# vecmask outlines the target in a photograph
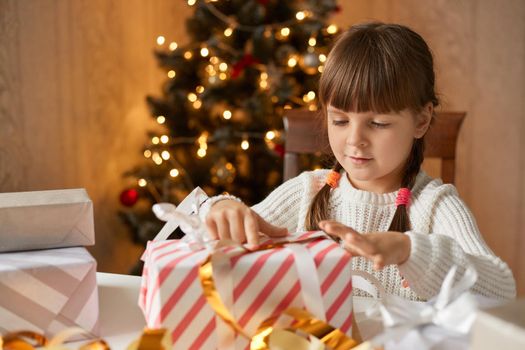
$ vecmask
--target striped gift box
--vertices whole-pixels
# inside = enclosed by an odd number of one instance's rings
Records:
[[[209,306],[203,293],[198,273],[200,265],[210,255],[209,251],[202,249],[195,250],[186,242],[179,240],[149,242],[143,257],[145,262],[139,304],[145,316],[148,328],[166,327],[170,330],[174,349],[206,349],[225,348],[248,349],[250,340],[233,333]],[[312,309],[312,305],[305,305],[305,284],[311,288],[311,283],[303,283],[298,269],[307,261],[297,261],[297,255],[284,245],[276,248],[242,254],[242,249],[230,247],[222,251],[228,258],[227,264],[219,269],[214,267],[214,279],[221,298],[241,327],[249,334],[254,334],[261,322],[269,317],[277,315],[289,307]],[[315,294],[320,297],[315,308],[323,310],[322,318],[351,337],[352,319],[352,289],[351,256],[320,232],[307,232],[288,236],[287,241],[299,243],[304,248],[313,270],[306,271],[311,281],[317,280]]]
[[[43,333],[49,338],[67,327],[80,327],[88,332],[87,336],[98,336],[98,295],[96,279],[96,262],[84,247],[67,248],[0,254],[0,332],[4,333],[22,330],[27,330]]]

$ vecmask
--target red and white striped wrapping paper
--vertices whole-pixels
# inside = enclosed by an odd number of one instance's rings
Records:
[[[0,333],[4,334],[13,331],[28,330],[46,334],[49,338],[67,327],[80,327],[88,332],[87,336],[98,336],[99,332],[98,313],[99,315],[98,294],[96,279],[96,262],[85,248],[76,247],[23,252],[4,253],[0,254]]]
[[[224,348],[247,349],[250,341],[238,335],[232,344],[224,341],[233,336],[228,328],[207,303],[198,275],[199,266],[211,253],[206,249],[193,250],[188,243],[180,240],[149,242],[143,257],[145,262],[139,304],[145,316],[148,328],[166,327],[170,330],[174,349],[207,349]],[[289,307],[298,307],[311,308],[302,301],[305,292],[302,288],[298,268],[304,262],[296,261],[292,250],[286,247],[281,247],[239,255],[243,249],[229,247],[221,251],[229,257],[227,269],[214,268],[214,279],[222,299],[234,317],[247,333],[253,335],[262,321],[271,316],[277,315]],[[318,236],[313,240],[301,243],[306,249],[317,271],[309,271],[314,280],[318,278],[317,295],[321,295],[322,307],[326,321],[351,336],[352,318],[352,287],[351,258],[348,253],[332,240],[318,232],[306,232],[288,236],[286,240],[292,242]],[[226,276],[217,270],[229,271]]]

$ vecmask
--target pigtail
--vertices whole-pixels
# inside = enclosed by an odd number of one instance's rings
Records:
[[[420,170],[424,157],[424,138],[414,140],[411,153],[406,165],[405,173],[402,182],[402,186],[398,193],[398,197],[396,199],[396,210],[388,231],[393,231],[404,232],[409,231],[411,227],[407,209],[407,206],[410,199],[410,192],[414,185],[416,177]]]
[[[329,207],[330,191],[332,187],[329,183],[325,183],[324,185],[314,197],[311,203],[305,219],[305,226],[307,230],[319,230],[318,224],[319,222],[328,218],[329,216]],[[339,174],[342,169],[342,167],[336,160],[336,164],[333,166],[332,171]]]

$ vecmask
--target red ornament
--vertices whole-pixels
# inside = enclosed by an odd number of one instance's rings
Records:
[[[127,189],[123,191],[120,195],[120,202],[125,206],[131,207],[137,203],[139,196],[139,194],[137,190],[133,188],[130,189]]]
[[[250,54],[246,54],[237,62],[233,65],[232,69],[232,73],[231,75],[232,79],[236,79],[242,72],[245,68],[251,65],[255,64],[260,63],[257,59]]]
[[[285,153],[285,149],[283,145],[279,144],[276,144],[273,149],[281,158],[283,158]]]

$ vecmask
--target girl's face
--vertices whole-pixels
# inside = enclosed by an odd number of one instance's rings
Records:
[[[327,109],[328,135],[331,148],[336,158],[348,174],[349,179],[354,186],[359,189],[379,193],[395,192],[401,185],[405,165],[411,151],[414,139],[423,137],[428,128],[432,113],[432,107],[428,105],[416,116],[407,109],[396,113],[381,114],[373,112],[356,113],[342,111],[329,105]]]

